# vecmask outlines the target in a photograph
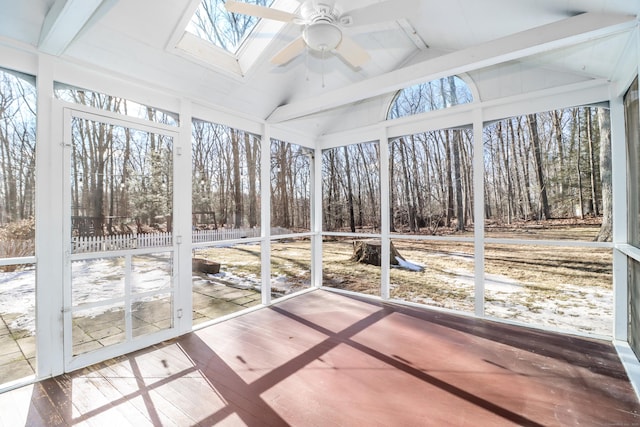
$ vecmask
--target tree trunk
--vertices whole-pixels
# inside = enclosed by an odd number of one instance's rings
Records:
[[[406,202],[407,206],[409,232],[416,232],[415,219],[415,212],[411,196],[409,176],[408,167],[406,157],[406,141],[402,137],[399,141],[399,150],[401,158],[401,162],[403,174],[403,184],[405,197],[404,198]]]
[[[597,113],[598,124],[600,129],[600,165],[601,177],[602,199],[602,224],[595,241],[605,241],[610,242],[612,239],[612,184],[611,176],[612,170],[611,156],[610,117],[608,111],[603,108],[598,108]]]
[[[577,141],[576,168],[578,183],[578,192],[579,214],[581,219],[584,219],[584,209],[582,181],[581,168],[581,134],[579,122],[579,114],[576,115],[577,123],[577,130],[578,128]]]
[[[238,142],[239,136],[237,131],[233,130],[231,132],[231,137],[233,161],[234,209],[234,228],[238,228],[242,227],[242,198],[241,177],[240,164],[239,141]]]
[[[344,145],[345,166],[346,170],[347,188],[347,199],[349,215],[349,220],[350,228],[351,232],[355,232],[355,218],[353,200],[353,194],[350,163],[348,147]]]
[[[245,132],[244,134],[245,144],[245,150],[247,159],[248,177],[248,182],[249,198],[248,203],[249,207],[248,218],[249,227],[254,227],[258,224],[257,211],[257,202],[256,177],[257,173],[256,168],[258,161],[257,157],[259,144],[255,142],[249,133]]]
[[[464,231],[466,222],[464,212],[461,171],[460,156],[460,130],[453,130],[453,141],[452,145],[454,164],[454,173],[456,196],[456,201],[457,231]]]
[[[597,197],[595,159],[594,144],[592,132],[592,126],[591,109],[587,106],[585,109],[586,121],[587,139],[589,154],[589,168],[591,192],[591,198],[590,203],[592,214],[599,217],[599,209]]]
[[[553,126],[555,134],[558,153],[559,178],[560,182],[560,195],[562,200],[567,189],[567,184],[566,179],[564,174],[565,170],[564,165],[564,150],[563,141],[562,124],[561,126],[562,118],[562,112],[558,110],[554,110],[552,113],[552,118]]]
[[[542,212],[542,216],[545,220],[551,218],[543,170],[541,150],[541,144],[537,127],[537,118],[535,114],[528,115],[528,120],[531,137],[531,142],[534,154],[536,166],[536,173],[540,194]]]
[[[446,179],[447,196],[446,211],[446,226],[449,227],[451,226],[451,221],[454,215],[454,193],[453,188],[451,152],[450,131],[448,130],[444,130],[445,138],[445,164],[446,169],[445,173]]]

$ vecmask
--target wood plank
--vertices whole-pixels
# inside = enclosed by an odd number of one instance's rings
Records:
[[[58,426],[115,424],[143,426],[222,425],[461,425],[640,425],[640,405],[611,342],[558,334],[428,310],[372,301],[325,291],[314,291],[215,325],[150,348],[0,395],[0,425]]]

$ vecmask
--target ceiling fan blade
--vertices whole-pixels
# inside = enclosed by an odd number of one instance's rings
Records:
[[[228,12],[252,16],[260,18],[284,22],[291,22],[299,18],[299,17],[291,13],[280,10],[248,3],[239,2],[231,0],[227,0],[225,7]]]
[[[360,67],[370,60],[370,57],[369,53],[352,39],[343,34],[341,42],[335,49],[336,53],[352,66],[356,68]]]
[[[420,0],[388,0],[382,2],[345,12],[340,18],[340,24],[347,26],[351,26],[366,25],[392,21],[404,18],[410,18],[416,16],[420,8]]]
[[[282,65],[287,63],[291,60],[298,55],[303,52],[306,47],[306,43],[302,37],[298,37],[281,50],[275,55],[271,58],[271,62],[276,65]]]

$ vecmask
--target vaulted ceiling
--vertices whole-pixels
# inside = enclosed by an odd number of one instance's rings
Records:
[[[333,130],[336,120],[345,121],[359,109],[372,123],[384,117],[386,103],[399,88],[452,74],[463,75],[483,101],[594,79],[615,79],[621,63],[624,49],[635,39],[640,0],[420,0],[418,8],[405,18],[383,23],[347,28],[347,35],[367,50],[372,59],[356,69],[334,54],[323,57],[314,53],[298,56],[284,65],[275,66],[268,60],[301,33],[298,25],[261,20],[236,57],[193,41],[184,31],[200,0],[1,0],[0,43],[22,46],[102,69],[130,80],[148,83],[176,94],[274,123],[285,122],[294,128],[300,117],[313,116],[316,127],[305,131],[321,134]],[[322,0],[347,11],[372,4],[379,0]],[[297,0],[274,0],[273,7],[295,13],[302,3]]]

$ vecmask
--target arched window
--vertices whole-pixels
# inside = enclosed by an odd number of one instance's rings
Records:
[[[473,102],[473,97],[471,91],[465,82],[457,76],[450,76],[448,77],[408,87],[399,91],[397,95],[392,102],[387,115],[387,119],[393,119],[451,107],[457,105]]]

